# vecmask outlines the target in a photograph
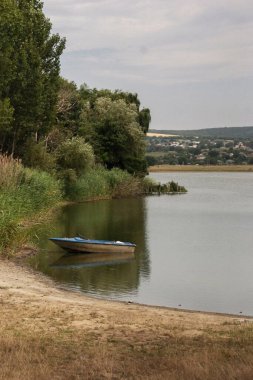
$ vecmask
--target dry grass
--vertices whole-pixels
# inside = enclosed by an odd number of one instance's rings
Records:
[[[126,329],[118,330],[112,326],[109,333],[100,328],[94,332],[80,331],[69,327],[68,322],[61,317],[60,321],[67,325],[57,329],[49,335],[44,330],[37,333],[26,330],[15,329],[14,333],[5,334],[0,339],[0,357],[1,363],[0,380],[13,379],[17,380],[44,379],[178,379],[182,380],[199,379],[221,380],[226,379],[252,379],[253,373],[253,364],[252,333],[247,341],[243,340],[238,332],[234,338],[229,337],[229,333],[221,337],[211,337],[206,334],[199,337],[178,337],[169,334],[163,337],[150,332],[141,331],[136,333],[134,340]],[[54,322],[59,324],[59,319]]]
[[[0,380],[93,379],[127,379],[224,380],[251,380],[253,376],[253,320],[240,317],[232,317],[199,313],[193,313],[160,308],[142,307],[138,305],[100,301],[57,289],[52,282],[22,267],[0,260]]]
[[[243,380],[251,380],[253,375],[253,325],[251,321],[235,321],[231,318],[224,323],[217,324],[207,323],[200,328],[199,322],[196,317],[196,330],[191,330],[192,326],[187,326],[187,319],[176,323],[172,318],[171,322],[157,315],[157,322],[143,320],[143,325],[137,324],[135,312],[132,305],[123,317],[121,309],[115,316],[107,315],[103,308],[83,307],[83,311],[73,305],[31,304],[25,302],[20,305],[14,305],[11,299],[1,305],[0,348],[0,380],[36,379],[38,380],[55,379],[172,379],[189,380],[193,379],[222,380],[226,379]]]
[[[3,187],[6,189],[10,187],[15,187],[19,185],[21,177],[23,172],[23,168],[20,160],[16,160],[14,159],[10,156],[0,154],[0,188]]]
[[[253,172],[253,165],[157,165],[149,167],[149,172]]]

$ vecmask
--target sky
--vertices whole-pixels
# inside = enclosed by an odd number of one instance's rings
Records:
[[[67,38],[66,48],[61,60],[63,77],[78,84],[86,83],[90,87],[114,89],[138,93],[142,106],[150,108],[152,118],[151,129],[194,129],[220,127],[253,125],[253,0],[72,0],[44,0],[44,12],[53,24],[53,32]]]

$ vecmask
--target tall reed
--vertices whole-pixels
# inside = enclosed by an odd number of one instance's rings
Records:
[[[60,200],[62,196],[60,188],[60,183],[53,177],[47,173],[42,172],[35,170],[24,168],[20,161],[4,155],[0,155],[0,252],[3,251],[15,241],[25,235],[23,230],[22,232],[20,226],[22,221],[43,211],[54,205]]]
[[[106,199],[139,195],[143,191],[140,179],[135,178],[131,175],[125,171],[115,168],[111,170],[106,169],[98,166],[98,167],[92,169],[87,172],[81,177],[75,181],[69,189],[68,197],[73,200],[81,202],[82,201],[86,201],[92,199],[97,199],[101,198]]]
[[[0,154],[0,189],[3,188],[7,189],[15,187],[17,187],[20,183],[24,169],[22,165],[20,160],[14,159],[10,156]]]

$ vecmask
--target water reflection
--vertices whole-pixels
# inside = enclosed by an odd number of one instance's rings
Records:
[[[140,285],[141,278],[148,279],[150,274],[150,262],[145,229],[146,223],[146,199],[125,199],[123,200],[113,200],[69,205],[63,208],[56,220],[54,231],[47,235],[43,234],[40,238],[41,253],[36,257],[31,259],[31,264],[36,268],[51,276],[56,280],[73,288],[91,293],[109,296],[116,293],[125,294],[136,293]],[[48,237],[57,236],[75,236],[79,234],[94,239],[99,239],[129,241],[137,245],[135,255],[123,254],[109,254],[67,255],[59,248],[48,241]]]
[[[135,256],[133,253],[107,253],[105,254],[99,253],[89,254],[65,254],[50,265],[53,268],[80,268],[87,267],[100,266],[116,264],[122,264],[134,260]]]

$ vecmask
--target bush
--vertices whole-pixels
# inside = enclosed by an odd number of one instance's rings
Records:
[[[132,196],[137,196],[142,194],[143,192],[142,180],[133,176],[126,171],[121,170],[117,168],[115,168],[108,172],[108,175],[111,187],[112,195],[113,198],[118,198]]]
[[[34,168],[48,172],[53,173],[56,168],[56,162],[55,158],[53,154],[48,153],[44,143],[33,144],[35,143],[33,142],[29,144],[28,144],[26,148],[26,152],[23,160],[24,164],[30,167]]]
[[[56,151],[56,158],[59,171],[60,170],[68,170],[70,169],[75,171],[78,177],[85,173],[88,169],[92,167],[94,164],[95,159],[93,149],[90,144],[86,143],[84,139],[80,137],[74,137],[71,139],[69,139],[62,143]]]
[[[135,178],[125,171],[117,168],[110,170],[98,166],[92,169],[87,172],[76,181],[69,190],[68,195],[72,200],[83,201],[95,198],[116,198],[124,196],[128,196],[137,195],[142,193],[142,188],[140,179]]]

